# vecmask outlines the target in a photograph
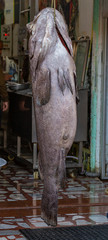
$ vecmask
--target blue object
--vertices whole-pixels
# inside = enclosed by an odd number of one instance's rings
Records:
[[[7,164],[7,161],[2,158],[0,158],[0,168]]]

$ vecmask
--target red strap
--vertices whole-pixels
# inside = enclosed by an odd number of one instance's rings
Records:
[[[72,11],[73,5],[72,0],[70,3],[70,11],[69,16],[69,20],[71,20]]]

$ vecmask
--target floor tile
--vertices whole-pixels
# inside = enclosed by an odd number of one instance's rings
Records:
[[[1,170],[0,181],[0,240],[14,239],[25,240],[24,236],[22,236],[18,229],[29,228],[37,228],[48,227],[46,223],[41,219],[41,200],[43,189],[43,184],[40,179],[34,180],[32,175],[29,171],[18,165],[13,161],[7,163],[6,168]],[[108,222],[107,214],[108,210],[108,194],[105,193],[105,190],[108,186],[108,181],[102,181],[98,178],[92,178],[83,176],[79,176],[75,179],[71,178],[67,178],[66,183],[65,189],[59,189],[58,200],[58,226],[77,226],[81,225],[102,224],[107,224]]]

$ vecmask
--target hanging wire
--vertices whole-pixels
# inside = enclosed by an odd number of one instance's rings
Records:
[[[52,0],[51,4],[51,8],[53,8],[54,2],[54,0]]]
[[[55,1],[57,0],[54,0],[54,21],[55,19],[55,14],[56,2]]]
[[[51,5],[52,9],[54,6],[54,21],[55,19],[55,14],[56,4],[56,0],[52,0]]]

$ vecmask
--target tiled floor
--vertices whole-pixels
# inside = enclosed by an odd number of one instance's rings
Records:
[[[19,166],[13,161],[9,161],[6,167],[2,168],[0,172],[0,240],[15,239],[24,240],[24,238],[19,231],[19,229],[26,228],[35,228],[48,227],[40,217],[40,204],[43,187],[41,180],[34,180],[32,174],[28,170],[23,167]],[[100,223],[108,224],[107,214],[108,210],[108,195],[106,190],[108,186],[108,181],[103,182],[98,178],[92,178],[79,176],[75,178],[77,179],[67,178],[66,187],[64,190],[60,189],[58,199],[59,197],[58,220],[58,226],[64,226],[96,224],[102,224]]]

